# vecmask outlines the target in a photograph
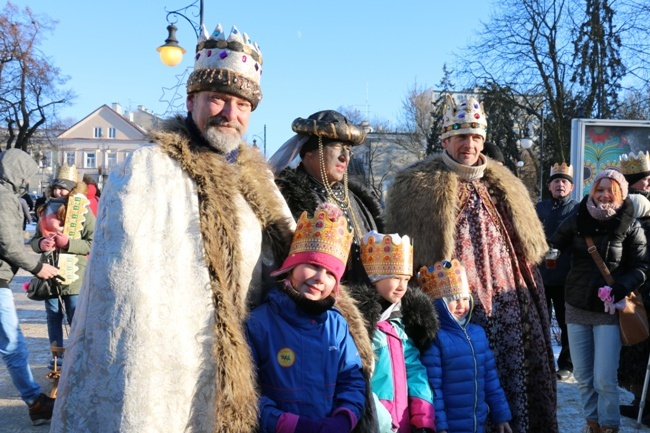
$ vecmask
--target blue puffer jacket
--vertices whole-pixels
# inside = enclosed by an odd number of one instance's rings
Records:
[[[326,418],[341,410],[346,410],[358,420],[361,416],[365,403],[365,382],[361,369],[361,360],[345,320],[338,310],[333,308],[319,315],[311,315],[302,311],[288,295],[274,287],[262,305],[252,311],[246,323],[246,332],[258,370],[258,379],[261,391],[260,406],[260,426],[263,432],[275,432],[278,420],[283,413],[289,413],[317,420]]]
[[[483,328],[469,322],[470,316],[466,325],[462,326],[455,320],[447,308],[443,299],[437,299],[434,303],[439,316],[440,326],[436,339],[431,346],[422,353],[422,363],[426,367],[429,380],[435,394],[436,427],[438,432],[447,431],[451,433],[482,433],[489,413],[490,419],[494,425],[509,421],[512,417],[506,397],[498,379],[495,361]]]

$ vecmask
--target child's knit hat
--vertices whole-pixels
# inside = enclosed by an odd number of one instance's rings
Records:
[[[330,203],[325,203],[318,206],[312,218],[307,217],[307,212],[303,212],[298,221],[288,256],[280,268],[270,274],[274,277],[288,272],[300,264],[311,264],[324,267],[335,275],[338,284],[345,270],[353,236],[348,227],[347,221],[339,208]]]
[[[457,259],[452,259],[454,260],[437,262],[431,267],[424,266],[419,270],[418,277],[421,289],[433,300],[439,299],[444,297],[447,301],[470,295],[470,290],[465,269]]]
[[[372,283],[376,282],[394,275],[413,275],[413,249],[409,236],[404,236],[400,237],[399,234],[383,234],[373,230],[365,234],[361,241],[361,257],[362,263]]]

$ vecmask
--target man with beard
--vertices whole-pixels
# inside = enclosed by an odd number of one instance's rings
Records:
[[[556,319],[561,331],[561,349],[557,362],[558,369],[557,377],[560,381],[569,379],[573,370],[570,354],[565,314],[565,281],[569,271],[571,254],[565,251],[555,262],[555,268],[548,268],[546,262],[539,267],[544,283],[549,317],[555,309]],[[574,210],[580,203],[570,198],[573,187],[573,167],[565,163],[559,164],[555,163],[551,169],[548,184],[548,188],[551,194],[551,198],[537,203],[536,208],[537,213],[544,227],[546,238],[549,239],[555,232],[560,225]]]
[[[320,203],[330,202],[341,208],[348,223],[348,229],[352,231],[354,236],[344,281],[353,283],[369,281],[360,259],[360,239],[371,230],[381,231],[381,207],[375,196],[365,186],[348,181],[348,169],[353,147],[364,142],[366,135],[364,130],[350,123],[346,117],[334,110],[325,110],[314,113],[306,119],[298,118],[293,121],[292,130],[297,134],[287,141],[270,159],[269,163],[277,176],[276,182],[295,219],[299,218],[303,211],[313,212]],[[302,160],[296,168],[286,168],[298,154]]]
[[[262,57],[258,46],[234,27],[226,40],[220,24],[210,37],[204,28],[198,42],[195,67],[187,82],[187,116],[168,119],[161,130],[151,132],[153,145],[136,150],[124,164],[113,170],[103,192],[93,247],[66,353],[51,432],[163,431],[230,432],[250,432],[256,429],[257,403],[254,368],[243,328],[249,304],[260,300],[263,277],[284,259],[291,240],[293,220],[261,155],[241,141],[251,114],[262,98],[260,83]]]
[[[515,432],[557,432],[556,407],[556,380],[547,309],[542,280],[535,264],[541,260],[548,248],[542,225],[537,217],[527,189],[510,170],[482,154],[487,130],[487,121],[481,105],[474,97],[459,105],[449,96],[445,104],[442,131],[443,153],[415,163],[398,174],[388,190],[386,205],[386,231],[411,236],[414,240],[414,265],[416,270],[442,260],[457,259],[465,266],[472,293],[476,301],[471,320],[485,329],[495,356],[499,378],[507,397],[513,416],[510,426]],[[488,426],[487,432],[499,431],[496,426]]]

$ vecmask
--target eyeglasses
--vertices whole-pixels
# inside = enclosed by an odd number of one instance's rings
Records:
[[[348,145],[337,144],[333,144],[331,145],[327,145],[326,144],[325,149],[329,149],[336,154],[337,151],[338,153],[339,154],[335,156],[340,156],[342,155],[349,159],[353,157],[352,147]]]

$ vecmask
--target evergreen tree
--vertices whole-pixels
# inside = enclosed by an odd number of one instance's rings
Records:
[[[428,155],[432,153],[439,152],[443,150],[441,142],[443,112],[443,107],[446,95],[452,93],[454,85],[451,81],[451,72],[444,63],[443,68],[443,76],[439,85],[439,96],[433,103],[431,115],[433,119],[429,134],[427,138],[427,143],[426,154]]]

